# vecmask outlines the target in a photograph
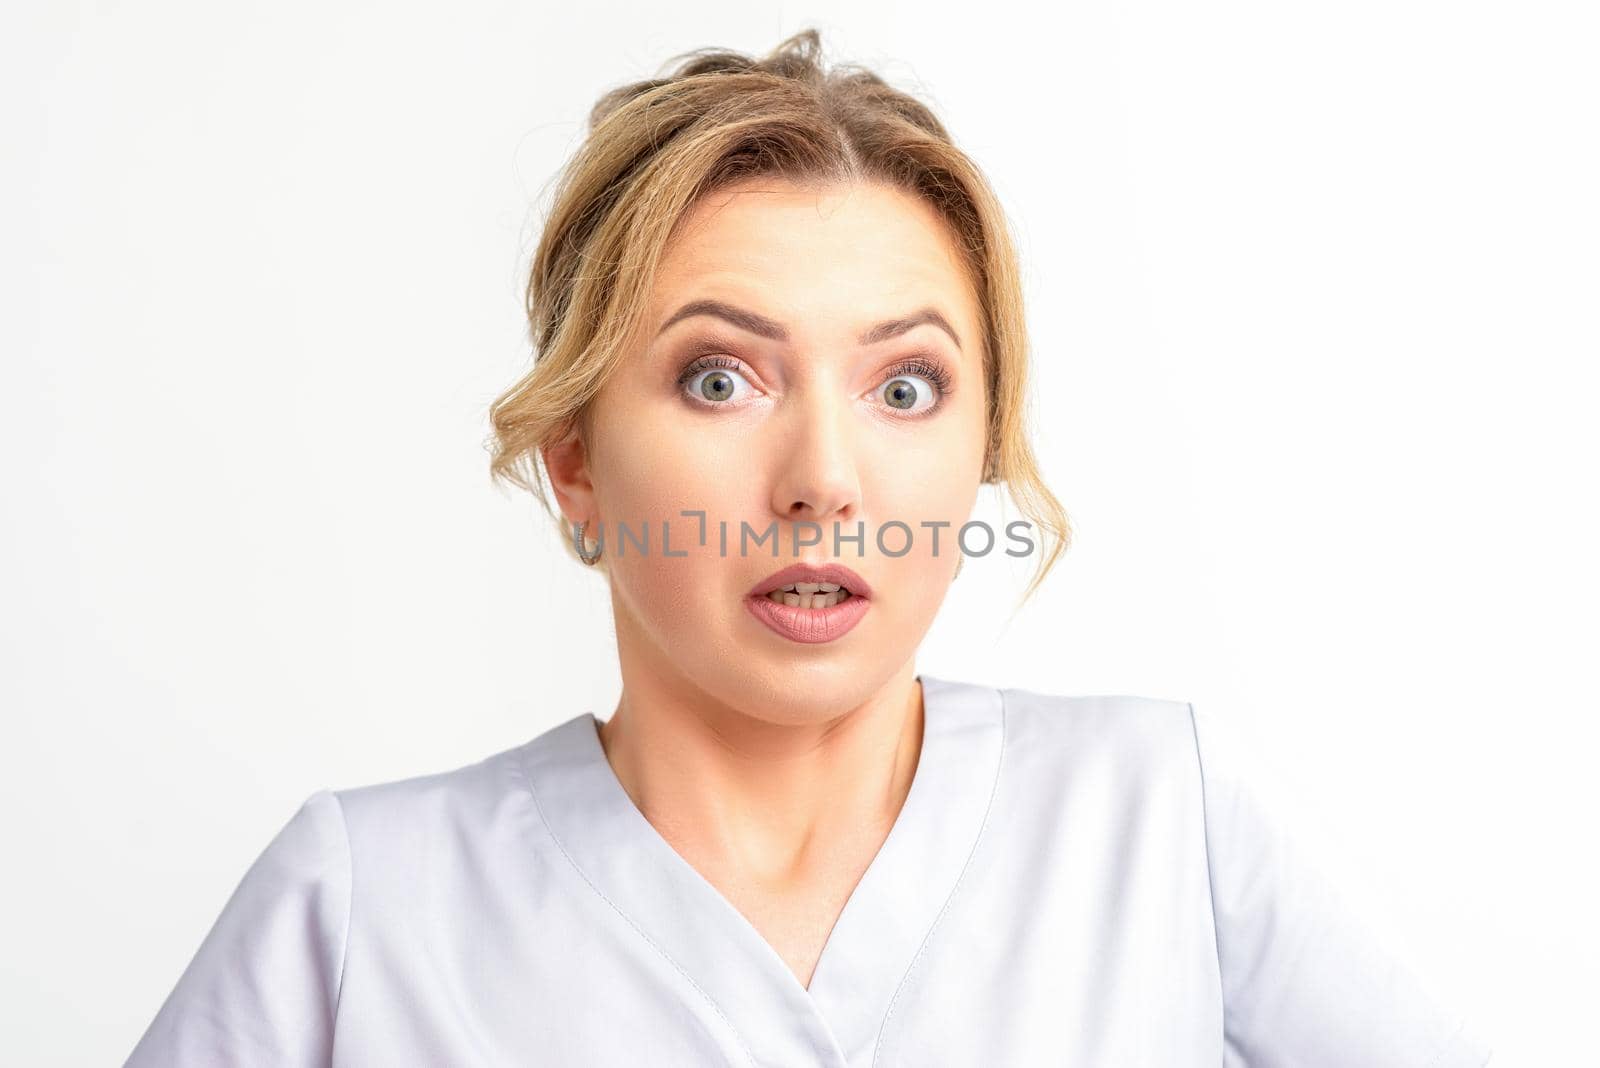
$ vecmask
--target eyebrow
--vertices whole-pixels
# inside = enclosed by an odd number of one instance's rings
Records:
[[[769,318],[719,300],[701,299],[685,304],[666,320],[658,332],[658,336],[680,320],[699,315],[716,317],[749,332],[775,341],[789,341],[789,334],[783,325]],[[903,334],[920,325],[931,324],[945,331],[960,349],[961,341],[955,330],[938,310],[930,306],[921,309],[907,316],[882,322],[863,332],[857,340],[863,345],[872,345]]]

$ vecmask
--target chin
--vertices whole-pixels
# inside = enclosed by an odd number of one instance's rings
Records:
[[[753,651],[735,667],[740,698],[732,703],[769,723],[791,725],[821,722],[848,713],[869,699],[883,684],[887,676],[884,666],[890,658],[863,655],[820,658],[792,652],[771,654]]]

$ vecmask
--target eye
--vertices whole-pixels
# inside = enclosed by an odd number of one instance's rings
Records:
[[[740,372],[741,364],[737,359],[725,356],[703,356],[691,362],[678,377],[678,385],[691,396],[694,402],[706,406],[723,406],[739,392],[736,383],[742,383],[747,389],[750,385]]]
[[[914,359],[891,368],[890,377],[880,388],[885,404],[906,416],[919,416],[938,408],[950,389],[950,375],[943,367],[922,359]]]

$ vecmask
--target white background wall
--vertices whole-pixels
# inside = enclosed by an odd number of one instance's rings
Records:
[[[1129,692],[1204,702],[1233,721],[1263,756],[1263,783],[1385,938],[1496,1042],[1499,1064],[1576,1063],[1600,989],[1596,655],[1600,645],[1595,474],[1600,272],[1597,21],[1591,4],[1358,0],[1337,4],[1086,0],[1070,6],[881,4],[162,3],[13,4],[0,37],[0,320],[1,620],[0,975],[8,1063],[118,1064],[141,1034],[246,867],[309,792],[447,769],[510,747],[587,708],[607,715],[618,690],[601,580],[563,559],[530,500],[488,486],[485,407],[527,364],[519,293],[547,182],[577,142],[594,96],[701,44],[760,51],[812,24],[836,58],[864,61],[930,100],[997,185],[1020,234],[1030,295],[1041,450],[1078,540],[1038,599],[1008,620],[1027,565],[970,559],[918,661],[927,673],[1060,692]]]

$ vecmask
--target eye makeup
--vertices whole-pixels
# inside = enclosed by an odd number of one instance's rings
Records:
[[[941,363],[919,355],[902,361],[891,367],[886,374],[885,382],[908,374],[925,378],[933,384],[942,399],[951,392],[953,376],[947,368]]]
[[[884,370],[878,389],[897,378],[909,376],[924,378],[932,386],[938,401],[933,406],[914,416],[895,416],[899,418],[923,418],[940,409],[953,388],[954,375],[940,358],[930,353],[919,353],[894,363]],[[736,372],[748,382],[751,377],[745,363],[727,352],[732,346],[712,339],[704,339],[689,346],[690,357],[678,374],[674,383],[680,394],[691,380],[707,370],[722,369]],[[695,400],[697,407],[710,408],[722,406],[718,403]]]

